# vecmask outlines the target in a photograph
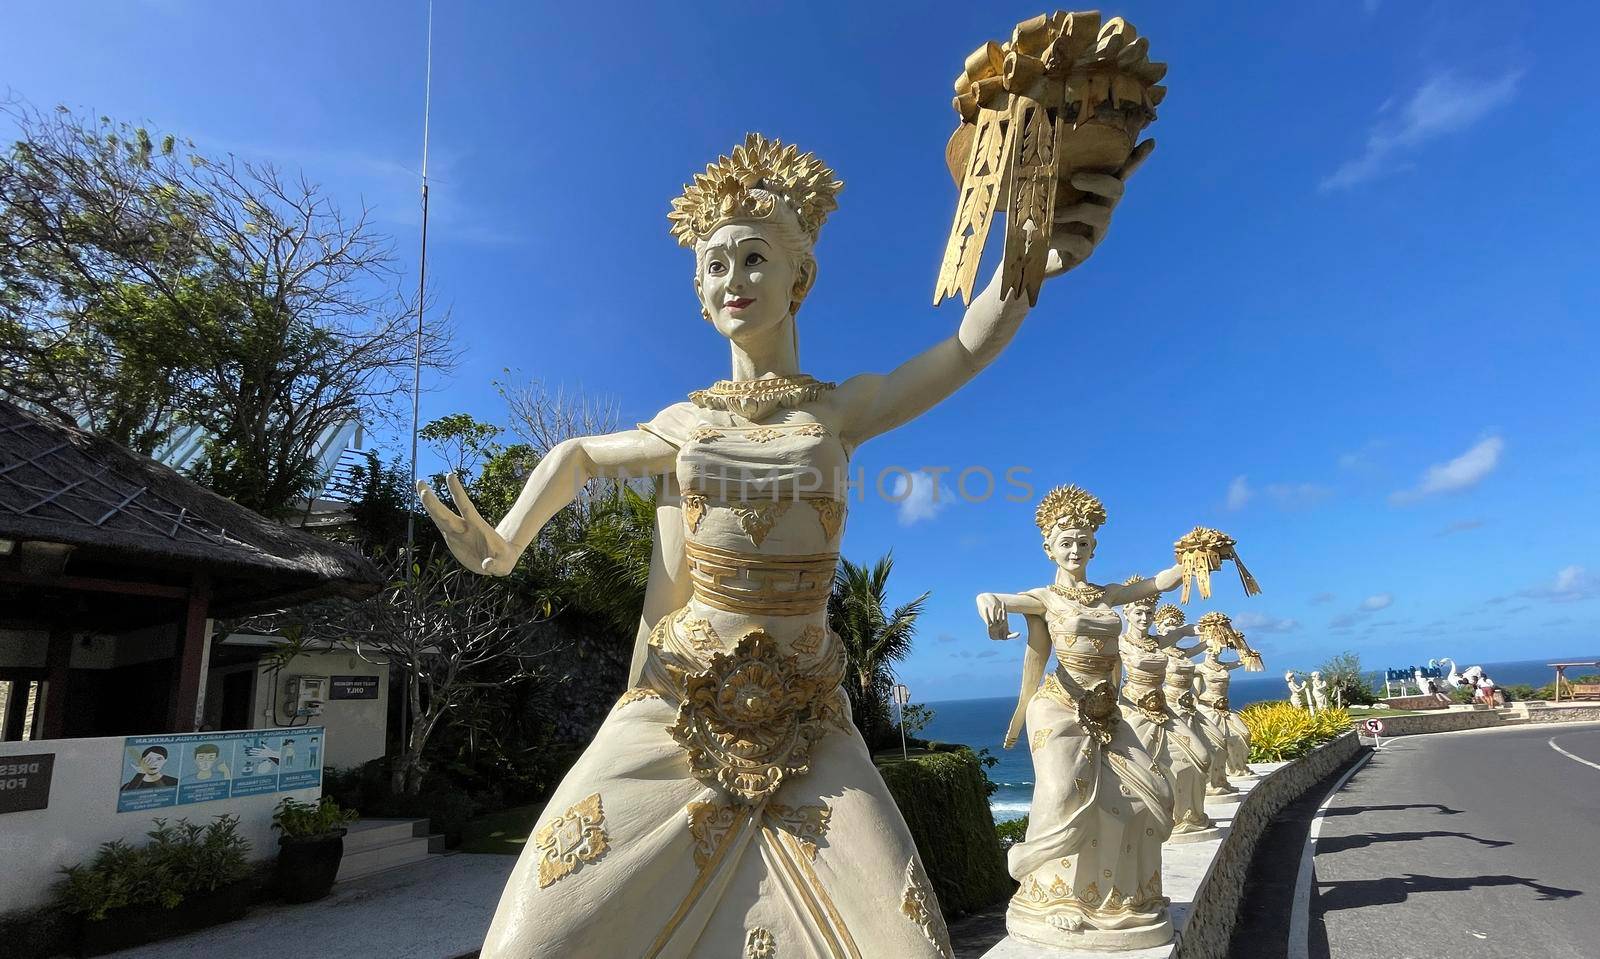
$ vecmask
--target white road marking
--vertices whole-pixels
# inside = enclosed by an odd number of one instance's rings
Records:
[[[1293,899],[1287,946],[1287,959],[1309,959],[1309,906],[1315,849],[1326,810],[1333,799],[1351,777],[1370,760],[1375,753],[1370,751],[1329,790],[1319,807],[1312,822],[1306,843],[1303,849]]]
[[[1595,769],[1600,770],[1600,765],[1589,760],[1576,755],[1564,749],[1556,744],[1555,738],[1551,737],[1547,742],[1551,748],[1570,759]]]

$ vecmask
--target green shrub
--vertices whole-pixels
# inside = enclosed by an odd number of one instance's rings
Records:
[[[359,816],[354,810],[343,808],[332,797],[324,796],[316,803],[301,802],[291,798],[285,798],[278,805],[273,815],[273,828],[281,831],[283,837],[291,839],[320,839],[342,835]]]
[[[908,760],[884,757],[878,767],[908,826],[945,916],[959,916],[985,907],[1009,896],[1012,887],[989,808],[986,780],[979,757],[966,747],[955,747],[945,751],[914,755]]]
[[[147,833],[152,842],[136,848],[122,839],[102,844],[92,860],[63,868],[64,878],[55,885],[55,896],[60,909],[96,920],[104,920],[109,910],[129,906],[152,905],[171,910],[192,895],[211,892],[244,879],[252,872],[248,863],[249,843],[237,833],[238,817],[223,815],[204,827],[180,818],[174,825],[161,818],[153,819],[156,828]]]
[[[1018,819],[1008,820],[997,824],[995,830],[1002,849],[1007,849],[1025,839],[1029,820],[1029,816],[1025,815]]]

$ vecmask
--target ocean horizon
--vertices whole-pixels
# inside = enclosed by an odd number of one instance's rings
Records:
[[[1009,751],[1002,748],[1004,734],[1017,701],[1015,695],[925,703],[933,712],[933,719],[919,735],[925,739],[964,744],[976,750],[986,750],[999,761],[987,773],[999,787],[989,801],[996,823],[1022,817],[1028,813],[1034,784],[1030,752],[1021,744]],[[1256,702],[1283,700],[1288,697],[1281,670],[1261,673],[1234,672],[1229,692],[1230,702],[1236,709]],[[1543,685],[1554,681],[1554,671],[1546,664],[1553,662],[1600,659],[1593,656],[1489,663],[1481,663],[1486,673],[1500,685]],[[1368,671],[1369,678],[1376,677],[1375,687],[1381,694],[1383,671]],[[1480,664],[1458,662],[1461,669]]]

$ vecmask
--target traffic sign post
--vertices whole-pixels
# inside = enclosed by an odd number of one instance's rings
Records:
[[[892,694],[895,704],[902,740],[902,749],[903,759],[909,760],[904,725],[904,710],[909,701],[909,688],[903,684],[896,684],[893,688]]]
[[[1380,738],[1385,728],[1383,721],[1377,718],[1366,719],[1363,725],[1372,736],[1374,741],[1374,750],[1377,751],[1381,750],[1381,742]]]

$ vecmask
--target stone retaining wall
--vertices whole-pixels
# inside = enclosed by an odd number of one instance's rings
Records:
[[[1350,761],[1362,747],[1354,732],[1343,735],[1269,774],[1247,794],[1234,815],[1230,829],[1220,845],[1177,938],[1173,959],[1226,959],[1229,944],[1255,848],[1277,814],[1290,803],[1301,797],[1308,789]]]
[[[1600,721],[1600,703],[1568,706],[1564,704],[1556,706],[1524,703],[1503,709],[1465,709],[1406,716],[1383,717],[1384,738],[1479,728],[1553,723],[1590,722]],[[1352,714],[1353,718],[1361,719],[1358,711]]]

